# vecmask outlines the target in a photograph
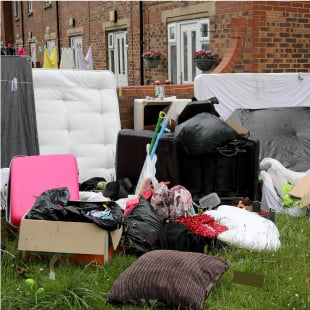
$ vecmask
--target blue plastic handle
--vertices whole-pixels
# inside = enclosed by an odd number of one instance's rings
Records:
[[[168,125],[170,118],[167,116],[164,121],[160,131],[159,134],[158,134],[155,142],[150,155],[151,159],[153,158],[155,153],[158,146],[158,143],[161,138],[162,137],[165,130]]]

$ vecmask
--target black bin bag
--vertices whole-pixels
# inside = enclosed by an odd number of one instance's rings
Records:
[[[215,151],[217,147],[224,146],[229,142],[241,136],[238,133],[224,121],[220,119],[216,116],[209,113],[204,112],[196,115],[181,124],[176,126],[175,131],[175,138],[179,145],[181,145],[185,152],[192,155],[197,155],[206,153],[211,151]]]
[[[125,217],[124,223],[125,229],[125,235],[124,246],[128,253],[137,255],[141,255],[151,250],[152,249],[150,245],[146,240],[150,235],[159,230],[160,225],[161,221],[150,202],[142,197],[141,197],[139,202]]]
[[[48,190],[44,192],[36,199],[35,203],[24,218],[29,219],[60,221],[81,222],[94,223],[105,230],[110,231],[120,228],[124,221],[123,211],[117,203],[113,201],[94,202],[80,201],[69,201],[70,193],[67,187],[62,187]]]
[[[210,98],[206,100],[198,100],[194,97],[193,96],[192,101],[188,102],[178,117],[177,122],[177,124],[180,124],[200,113],[205,112],[212,114],[218,117],[220,117],[219,113],[215,110],[214,104],[219,104],[218,98],[214,97]]]

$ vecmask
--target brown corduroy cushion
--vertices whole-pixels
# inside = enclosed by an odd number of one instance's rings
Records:
[[[198,310],[203,309],[205,299],[214,285],[219,276],[223,274],[229,267],[228,263],[220,258],[200,253],[175,251],[171,250],[154,250],[143,255],[135,262],[123,272],[115,282],[107,297],[108,302],[114,304],[139,303],[144,300],[152,303],[155,300],[160,303],[172,306],[176,306],[182,309],[190,307]]]

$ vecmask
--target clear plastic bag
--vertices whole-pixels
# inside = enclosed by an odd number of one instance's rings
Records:
[[[137,183],[135,195],[141,196],[145,193],[150,189],[151,184],[155,185],[154,186],[158,184],[158,180],[156,178],[156,167],[157,157],[156,153],[152,158],[149,154],[149,150],[150,144],[147,144],[146,151],[146,158]]]

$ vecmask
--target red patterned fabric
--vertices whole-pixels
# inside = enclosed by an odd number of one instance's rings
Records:
[[[192,233],[206,237],[215,237],[219,234],[229,229],[227,227],[220,224],[215,221],[214,218],[206,214],[202,214],[200,215],[193,216],[191,217],[187,217],[183,216],[176,220],[179,222],[185,224]]]

